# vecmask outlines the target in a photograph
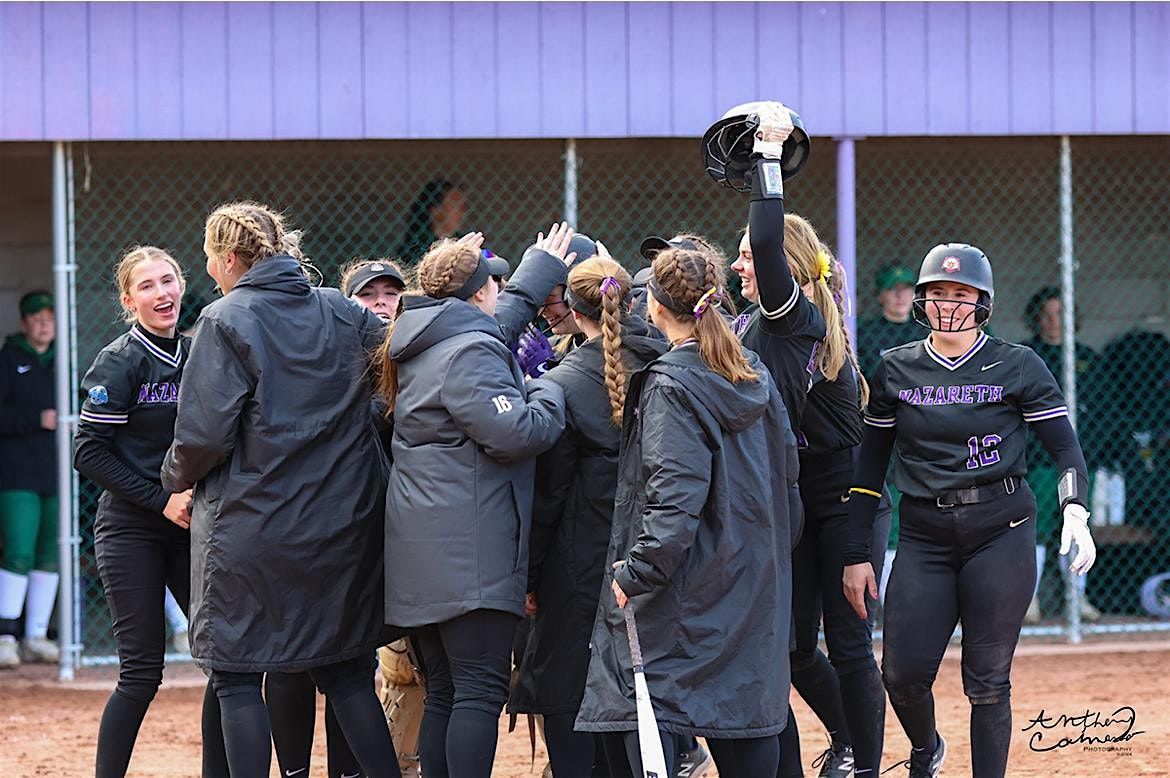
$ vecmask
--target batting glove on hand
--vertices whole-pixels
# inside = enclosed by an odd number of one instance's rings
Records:
[[[779,160],[782,155],[784,143],[794,129],[789,110],[781,103],[772,101],[760,104],[756,112],[760,122],[755,132],[755,139],[753,147],[753,152],[767,158]]]
[[[547,362],[554,357],[554,353],[551,344],[545,335],[530,324],[520,336],[516,353],[517,359],[522,370],[528,377],[533,379],[541,377],[548,368]]]
[[[1069,568],[1074,574],[1085,574],[1092,566],[1096,557],[1095,545],[1087,525],[1089,513],[1083,506],[1071,502],[1063,510],[1063,526],[1061,536],[1060,554],[1064,555],[1070,552],[1071,546],[1074,542],[1078,551]]]

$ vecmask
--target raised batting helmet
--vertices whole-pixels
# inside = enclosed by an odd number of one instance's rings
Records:
[[[752,168],[751,156],[754,143],[754,134],[760,122],[757,111],[760,101],[735,106],[729,110],[705,132],[701,145],[701,155],[709,175],[722,185],[741,191],[750,191],[751,187],[744,174]],[[794,128],[784,143],[780,161],[782,177],[785,181],[796,174],[807,162],[811,149],[811,143],[800,117],[795,111],[788,109]]]
[[[913,307],[914,319],[922,325],[934,329],[927,315],[926,287],[933,282],[955,282],[975,288],[979,293],[973,316],[969,313],[956,323],[953,316],[945,323],[940,315],[939,331],[955,332],[973,329],[986,323],[990,317],[994,298],[993,276],[990,261],[981,249],[961,242],[937,245],[927,253],[923,260],[916,285]],[[942,302],[931,299],[931,304]]]

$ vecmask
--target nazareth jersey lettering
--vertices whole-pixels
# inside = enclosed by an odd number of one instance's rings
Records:
[[[1040,357],[1029,348],[981,333],[969,351],[952,359],[940,354],[925,340],[896,347],[885,352],[874,375],[864,421],[871,426],[897,429],[894,457],[894,484],[904,493],[929,499],[944,491],[997,481],[1009,476],[1023,476],[1027,469],[1025,450],[1027,439],[1025,424],[1068,415],[1065,402],[1056,381]]]
[[[136,323],[129,331],[106,346],[98,355],[82,382],[85,398],[80,414],[78,436],[100,437],[134,473],[153,483],[160,483],[159,465],[173,439],[179,389],[189,338],[165,339],[143,331]]]

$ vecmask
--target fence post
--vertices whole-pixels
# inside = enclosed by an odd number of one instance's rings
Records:
[[[58,412],[55,436],[57,455],[59,560],[60,580],[58,611],[58,639],[60,646],[59,681],[71,681],[77,666],[77,643],[75,611],[76,554],[78,543],[74,526],[71,450],[72,435],[75,422],[72,399],[73,372],[72,368],[74,308],[72,251],[69,246],[69,191],[67,185],[67,166],[71,161],[71,150],[67,144],[59,141],[53,145],[53,265],[57,323],[55,347],[55,406]]]
[[[566,142],[564,160],[564,219],[575,231],[578,227],[578,194],[577,190],[578,184],[578,160],[576,142],[575,138],[567,138]]]
[[[1059,172],[1061,246],[1060,263],[1061,271],[1063,384],[1069,420],[1073,427],[1077,428],[1075,301],[1075,252],[1073,226],[1072,160],[1069,136],[1063,135],[1060,140],[1060,155]],[[1069,642],[1076,644],[1082,641],[1081,600],[1077,577],[1064,569],[1063,560],[1059,564],[1066,587],[1066,615]]]
[[[852,343],[856,343],[856,320],[858,283],[856,277],[856,193],[854,137],[837,138],[837,257],[843,267],[846,279],[849,283],[849,298],[845,322]]]

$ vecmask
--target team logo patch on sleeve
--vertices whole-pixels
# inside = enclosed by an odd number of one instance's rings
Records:
[[[102,405],[109,401],[109,398],[107,390],[103,385],[98,385],[91,388],[88,393],[88,400],[94,405]]]

